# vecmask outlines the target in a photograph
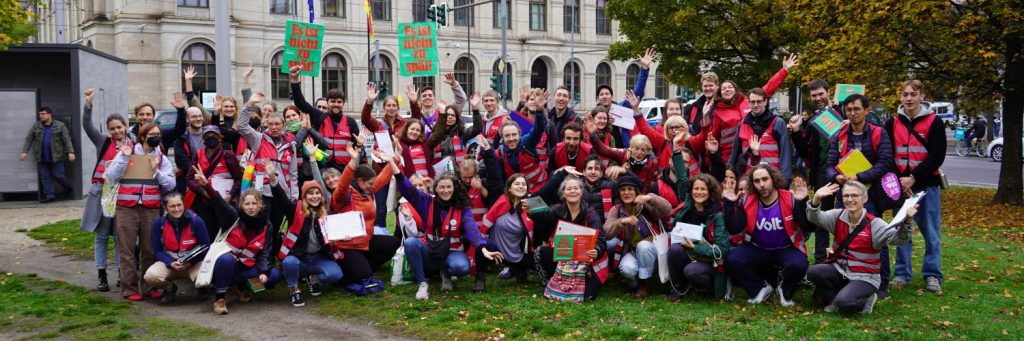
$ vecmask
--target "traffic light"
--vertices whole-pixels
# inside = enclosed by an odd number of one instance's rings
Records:
[[[436,21],[439,27],[447,27],[448,4],[444,2],[436,6]]]
[[[496,92],[500,94],[502,93],[501,85],[501,81],[502,77],[500,74],[495,74],[490,77],[491,83],[490,88]]]
[[[427,22],[433,22],[437,21],[437,6],[435,5],[430,5],[427,11]]]
[[[388,96],[389,92],[388,83],[384,81],[379,81],[378,84],[378,100],[382,100]]]

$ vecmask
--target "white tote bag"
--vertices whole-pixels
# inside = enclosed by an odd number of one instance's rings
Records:
[[[218,258],[222,255],[231,251],[231,247],[224,241],[229,234],[238,226],[238,220],[236,219],[231,228],[221,231],[216,238],[211,244],[200,266],[198,274],[195,283],[196,288],[208,287],[211,282],[215,264]]]
[[[670,237],[668,233],[661,232],[653,235],[653,240],[651,241],[655,244],[657,251],[657,265],[661,283],[665,283],[669,281],[670,278],[668,260],[668,252],[670,244]]]

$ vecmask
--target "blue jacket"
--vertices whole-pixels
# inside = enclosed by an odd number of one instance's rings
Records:
[[[152,240],[154,255],[158,261],[163,262],[168,268],[175,261],[166,251],[163,244],[163,228],[169,216],[165,214],[152,222],[151,242]],[[208,233],[204,221],[191,210],[186,210],[181,219],[188,219],[187,224],[191,224],[192,232],[197,241],[196,247],[209,246],[210,242]],[[205,252],[192,259],[191,264],[195,264],[203,260]],[[180,238],[182,231],[176,228],[175,234]]]

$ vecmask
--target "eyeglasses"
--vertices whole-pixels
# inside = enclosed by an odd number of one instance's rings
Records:
[[[750,99],[749,104],[753,105],[757,105],[766,103],[766,100],[760,100],[754,101],[756,100],[751,100]]]
[[[668,126],[667,129],[670,130],[676,130],[683,129],[685,128],[681,125],[676,125],[672,126]]]
[[[842,197],[844,199],[855,199],[861,197],[861,194],[843,194]]]

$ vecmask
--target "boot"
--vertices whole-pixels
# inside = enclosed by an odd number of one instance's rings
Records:
[[[639,285],[637,290],[634,296],[639,299],[643,299],[650,295],[650,279],[641,279],[639,281]]]
[[[98,277],[99,283],[97,286],[97,291],[102,292],[108,292],[111,290],[110,289],[107,278],[107,274],[105,269],[99,269],[98,272]]]
[[[478,276],[475,281],[472,291],[475,293],[481,293],[485,291],[486,285],[486,281],[484,276]]]

